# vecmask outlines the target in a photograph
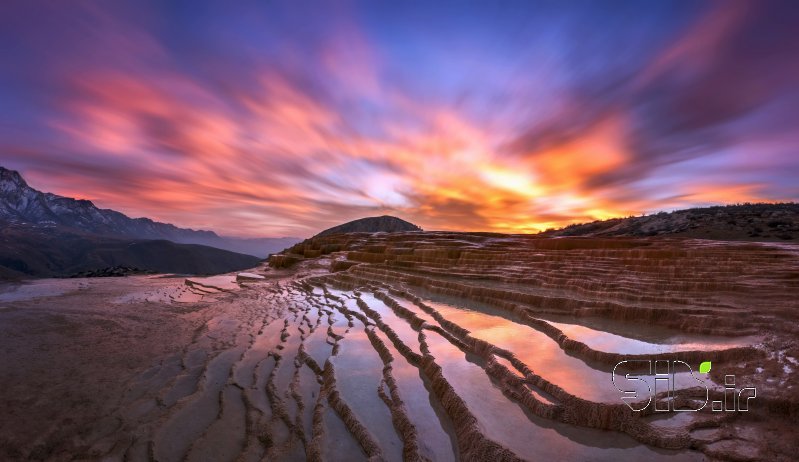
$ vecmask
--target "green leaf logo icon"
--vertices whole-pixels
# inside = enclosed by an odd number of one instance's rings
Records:
[[[705,374],[709,373],[711,369],[711,362],[709,361],[705,361],[700,364],[699,368],[699,372]]]

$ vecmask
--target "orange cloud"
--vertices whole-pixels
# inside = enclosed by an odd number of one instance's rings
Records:
[[[754,137],[733,125],[742,118],[758,116],[755,109],[768,106],[772,82],[793,86],[795,71],[758,73],[755,64],[789,61],[745,47],[723,49],[741,42],[755,4],[713,9],[669,41],[660,36],[640,56],[630,51],[631,65],[614,59],[620,40],[597,41],[598,62],[585,63],[582,48],[556,39],[559,33],[530,37],[550,46],[530,57],[505,48],[516,41],[460,41],[487,33],[469,28],[458,40],[440,42],[430,55],[423,34],[394,37],[402,28],[362,27],[350,10],[317,19],[307,27],[282,29],[254,12],[226,32],[202,30],[175,38],[155,26],[147,27],[94,5],[89,13],[91,28],[61,31],[65,42],[74,41],[80,51],[65,57],[41,54],[56,63],[53,110],[45,112],[47,141],[4,153],[29,169],[42,189],[95,200],[102,206],[191,227],[208,228],[230,235],[309,235],[323,228],[366,215],[395,213],[430,229],[531,232],[572,223],[705,203],[796,197],[795,186],[779,184],[769,191],[770,177],[788,183],[796,139],[776,139],[765,129],[755,148],[719,157],[735,166],[712,178],[698,178],[703,168],[725,168],[725,162],[707,160],[708,153],[723,152],[739,132]],[[199,35],[222,49],[190,53],[179,44],[192,43]],[[137,16],[143,24],[158,24],[159,15],[146,9]],[[752,160],[751,151],[769,150],[771,159]],[[781,120],[792,134],[792,117],[769,119]],[[750,166],[757,165],[762,175],[751,178]],[[601,31],[596,38],[612,38],[613,31]],[[29,39],[31,49],[42,46],[33,35]],[[503,29],[486,34],[504,40]],[[311,20],[303,13],[292,20]],[[746,146],[742,135],[734,142]]]

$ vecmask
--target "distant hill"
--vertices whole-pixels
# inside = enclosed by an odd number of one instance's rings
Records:
[[[78,232],[62,226],[39,227],[35,225],[4,222],[0,221],[0,279],[12,279],[28,277],[60,277],[118,266],[130,267],[157,272],[197,274],[217,274],[254,267],[258,264],[260,258],[206,246],[190,244],[178,244],[164,240],[141,240],[121,239]]]
[[[779,203],[775,204],[757,203],[680,210],[669,213],[663,212],[646,216],[622,218],[571,225],[561,229],[547,231],[540,234],[546,236],[667,236],[725,240],[782,241],[799,241],[799,203]]]
[[[385,216],[363,218],[351,221],[325,230],[315,236],[326,236],[334,234],[361,232],[393,232],[422,231],[422,228],[409,222],[396,217],[384,215]]]
[[[383,232],[387,233],[424,231],[420,227],[409,222],[396,217],[384,215],[377,217],[370,217],[354,220],[325,230],[312,237],[287,248],[278,254],[273,254],[269,259],[269,265],[277,268],[288,267],[301,260],[308,257],[317,257],[335,250],[330,250],[338,246],[327,246],[323,250],[316,245],[320,238],[338,234],[357,233],[374,233]]]
[[[269,254],[278,251],[301,240],[293,237],[247,239],[224,237],[210,231],[179,228],[171,224],[156,222],[148,218],[131,218],[117,211],[97,208],[91,201],[75,199],[42,192],[30,187],[18,172],[0,167],[0,220],[12,223],[27,223],[40,226],[59,226],[93,234],[121,238],[168,240],[178,243],[205,245],[264,258]]]

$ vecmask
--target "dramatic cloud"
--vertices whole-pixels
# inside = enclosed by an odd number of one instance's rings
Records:
[[[93,200],[99,205],[128,213],[232,235],[308,235],[343,221],[374,214],[393,213],[430,229],[530,232],[574,222],[716,203],[799,199],[799,28],[799,11],[794,2],[622,3],[607,5],[412,3],[402,2],[258,3],[193,2],[189,4],[11,1],[0,8],[0,165],[20,170],[39,189]]]

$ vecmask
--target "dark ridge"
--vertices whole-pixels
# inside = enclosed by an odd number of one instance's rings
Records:
[[[799,241],[799,203],[751,203],[688,209],[642,216],[612,219],[572,225],[556,230],[547,230],[539,235],[547,237],[570,236],[611,236],[628,237],[669,236],[721,240],[782,241]]]
[[[206,246],[191,244],[179,244],[164,240],[142,240],[120,239],[83,233],[63,227],[37,227],[29,224],[9,223],[0,220],[0,279],[15,279],[27,277],[63,277],[81,273],[103,272],[106,268],[125,267],[151,272],[197,274],[219,274],[258,266],[259,258]]]
[[[197,244],[177,244],[166,240],[120,239],[83,233],[61,227],[40,228],[22,224],[11,224],[0,221],[0,278],[11,279],[30,277],[64,277],[86,272],[102,271],[107,268],[122,267],[134,268],[144,271],[163,273],[212,274],[227,273],[257,266],[260,260],[255,257]]]

